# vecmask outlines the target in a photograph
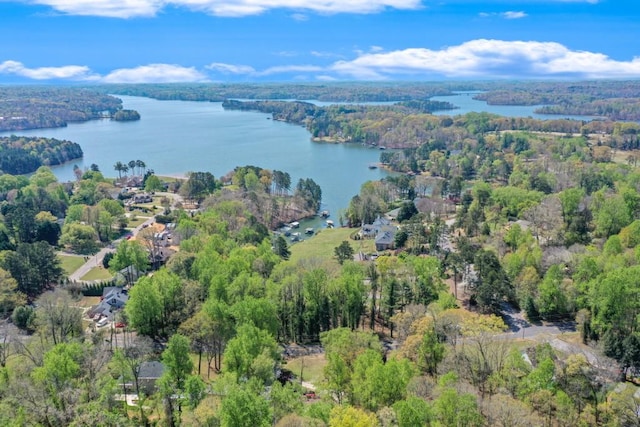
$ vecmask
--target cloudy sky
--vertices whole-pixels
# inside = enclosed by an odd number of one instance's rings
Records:
[[[299,81],[304,82],[370,80],[461,80],[531,78],[554,79],[640,79],[640,1],[636,0],[107,0],[0,0],[0,83],[27,83],[94,82],[98,83]]]

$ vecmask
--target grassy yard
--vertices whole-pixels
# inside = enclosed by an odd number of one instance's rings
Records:
[[[58,257],[61,261],[61,267],[63,268],[67,275],[71,274],[77,270],[81,266],[85,263],[84,256],[64,255],[58,255]]]
[[[130,228],[134,228],[140,225],[144,222],[150,218],[150,216],[142,216],[136,215],[134,220],[130,219],[129,219],[128,223],[128,227]]]
[[[109,271],[100,266],[92,268],[86,275],[80,278],[85,281],[104,280],[109,280],[113,278],[113,275]]]
[[[291,260],[295,261],[307,258],[335,259],[334,249],[343,241],[348,241],[351,245],[355,253],[361,251],[365,253],[370,253],[375,252],[374,239],[360,240],[353,240],[349,237],[358,230],[354,228],[341,228],[324,229],[312,238],[291,246]]]
[[[100,303],[100,297],[96,296],[95,297],[91,297],[83,296],[80,300],[77,305],[80,307],[90,308]]]
[[[289,370],[299,378],[302,366],[302,374],[303,380],[311,383],[317,387],[317,386],[321,384],[324,378],[323,370],[327,363],[324,354],[316,354],[307,356],[295,358],[288,361],[283,367],[284,368]]]

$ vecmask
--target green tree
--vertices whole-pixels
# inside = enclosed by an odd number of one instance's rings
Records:
[[[474,395],[466,393],[460,394],[455,389],[447,387],[434,402],[434,417],[443,427],[474,426],[480,427],[484,424],[484,420],[478,409],[476,398]]]
[[[6,318],[13,312],[15,308],[26,304],[27,300],[26,295],[18,290],[18,283],[6,270],[0,269],[0,318]]]
[[[192,172],[188,174],[188,180],[181,186],[180,191],[181,195],[188,199],[194,199],[198,201],[202,201],[207,196],[213,193],[217,187],[217,182],[214,177],[210,172]]]
[[[418,213],[418,211],[415,205],[412,201],[404,202],[400,208],[400,210],[397,216],[397,220],[400,222],[411,219],[412,217]]]
[[[131,326],[137,330],[139,334],[154,337],[158,335],[161,331],[163,310],[161,298],[151,279],[143,276],[129,292],[129,298],[125,307],[125,312]]]
[[[150,192],[161,191],[165,190],[162,182],[159,177],[154,174],[153,174],[148,177],[147,178],[145,182],[145,191]]]
[[[56,345],[44,355],[43,361],[43,365],[34,369],[31,374],[33,379],[46,390],[56,409],[64,412],[71,403],[69,390],[74,388],[74,382],[80,373],[82,360],[83,350],[79,343],[61,343]]]
[[[569,310],[567,297],[562,287],[563,277],[560,265],[554,265],[550,267],[538,288],[538,297],[535,304],[541,317],[545,319],[557,319],[566,316]]]
[[[149,265],[149,255],[145,248],[137,241],[131,240],[123,240],[118,246],[114,256],[109,265],[109,269],[114,273],[124,271],[124,274],[127,284],[132,285],[136,275],[146,271]]]
[[[500,303],[504,301],[514,301],[514,292],[513,287],[505,273],[494,252],[486,250],[481,250],[476,253],[474,261],[475,267],[477,274],[477,280],[472,284],[473,294],[478,305],[482,310],[495,313],[500,312]]]
[[[342,241],[340,245],[334,248],[334,253],[340,264],[343,264],[345,261],[353,259],[354,250],[351,246],[348,241]]]
[[[283,259],[285,260],[289,259],[291,253],[290,252],[288,245],[286,241],[283,236],[278,235],[274,241],[274,246],[273,251],[279,256]]]
[[[380,353],[374,350],[367,350],[355,359],[352,379],[353,401],[374,412],[383,407],[392,405],[397,401],[402,400],[406,395],[406,387],[413,374],[413,370],[407,359],[400,360],[393,358],[383,363]]]
[[[322,333],[320,337],[325,350],[327,360],[327,364],[324,369],[324,374],[327,381],[327,386],[337,397],[341,403],[345,396],[349,394],[350,390],[351,377],[355,361],[359,355],[369,349],[382,353],[382,347],[377,336],[373,334],[357,331],[352,331],[347,328],[338,328]]]
[[[238,378],[250,378],[255,377],[265,383],[270,383],[273,379],[273,369],[278,356],[277,343],[271,334],[250,324],[243,324],[238,327],[236,337],[230,340],[226,347],[223,360],[223,368],[228,372],[232,372],[236,374]]]
[[[15,278],[18,283],[18,290],[26,295],[30,298],[34,298],[61,279],[64,274],[61,263],[52,247],[46,242],[41,241],[33,243],[19,243],[15,252],[8,252],[3,259],[0,260],[0,266],[10,272],[11,276]]]
[[[397,401],[393,406],[397,419],[398,427],[410,427],[430,425],[433,419],[432,410],[428,403],[424,400],[415,396],[411,396],[404,400]]]
[[[601,237],[607,237],[619,233],[622,228],[630,224],[632,219],[629,214],[626,203],[621,195],[614,195],[606,198],[598,203],[598,191],[594,196],[595,201],[592,207],[594,211],[595,234]]]
[[[124,166],[122,162],[120,161],[119,161],[114,164],[114,169],[118,172],[119,178],[120,180],[122,176],[122,172],[124,172]]]
[[[63,226],[62,233],[59,243],[73,252],[79,254],[91,254],[96,253],[99,247],[97,239],[97,234],[95,230],[92,226],[78,223],[70,223]]]
[[[419,368],[430,375],[435,376],[437,373],[437,367],[444,358],[445,352],[445,345],[440,340],[434,328],[429,328],[424,334],[420,343],[416,357],[416,361]]]
[[[162,354],[162,361],[165,369],[162,376],[159,380],[161,392],[164,396],[165,411],[167,415],[171,414],[171,418],[172,424],[179,425],[182,409],[182,402],[188,380],[193,370],[193,363],[189,355],[190,345],[188,338],[179,334],[175,334],[168,340],[167,347]],[[189,391],[194,393],[196,397],[201,395],[203,391],[197,391],[203,387],[195,384],[196,380],[191,380],[189,383],[191,389]],[[175,399],[177,403],[177,414],[174,410],[174,396],[180,396]]]
[[[332,409],[329,422],[329,427],[378,427],[379,423],[375,415],[354,407],[352,406],[344,406],[338,405]]]
[[[220,415],[221,427],[245,427],[249,426],[262,427],[268,427],[272,425],[272,417],[269,404],[265,398],[258,392],[250,388],[249,385],[233,385],[225,392],[220,409]]]

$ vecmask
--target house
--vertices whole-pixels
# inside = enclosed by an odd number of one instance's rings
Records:
[[[133,197],[133,203],[151,203],[153,200],[152,195],[151,195],[147,193],[141,193],[139,194],[135,194]]]
[[[165,231],[154,233],[153,240],[153,244],[158,247],[165,247],[170,246],[171,242],[170,243],[171,235],[169,232],[165,230]]]
[[[169,247],[159,248],[155,249],[153,254],[150,254],[150,260],[155,269],[162,265],[166,263],[171,256],[177,252]]]
[[[165,367],[161,362],[157,361],[142,362],[138,368],[138,383],[141,391],[146,395],[150,395],[157,391],[156,382],[163,374]]]
[[[127,292],[120,287],[104,287],[100,303],[90,309],[87,315],[92,318],[98,318],[103,317],[108,318],[112,318],[115,312],[122,309],[128,300]]]
[[[365,224],[360,231],[359,234],[361,238],[371,238],[375,239],[376,250],[380,251],[389,249],[393,249],[397,227],[391,224],[391,220],[378,216],[372,224]]]
[[[385,218],[378,216],[373,222],[372,224],[364,224],[361,229],[359,233],[361,238],[375,238],[380,232],[389,228],[396,229],[391,225],[391,221]]]
[[[393,249],[395,238],[395,231],[389,230],[387,231],[383,231],[378,234],[375,238],[375,246],[377,251],[381,251],[391,249]]]

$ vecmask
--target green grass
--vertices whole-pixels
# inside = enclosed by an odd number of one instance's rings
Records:
[[[128,223],[128,227],[130,228],[134,228],[140,225],[150,218],[150,216],[140,216],[136,215],[135,219],[129,219]]]
[[[82,297],[78,303],[77,305],[80,307],[89,308],[90,308],[100,303],[100,297],[96,296],[97,297]]]
[[[85,263],[84,257],[82,256],[62,255],[58,255],[58,257],[61,261],[61,266],[66,273],[68,275],[73,273]]]
[[[98,266],[93,268],[85,275],[80,279],[85,281],[104,280],[109,280],[113,278],[113,275],[107,270],[102,267]]]
[[[336,228],[332,229],[324,229],[312,238],[291,246],[291,260],[295,261],[308,258],[335,259],[334,249],[343,241],[348,241],[351,245],[355,253],[362,251],[365,253],[370,253],[375,252],[375,245],[373,239],[361,240],[353,240],[349,237],[359,229],[354,228]]]
[[[314,384],[316,387],[321,384],[324,378],[323,370],[327,363],[326,359],[323,354],[313,355],[295,358],[288,361],[283,366],[284,368],[289,370],[299,378],[302,366],[303,380]]]

